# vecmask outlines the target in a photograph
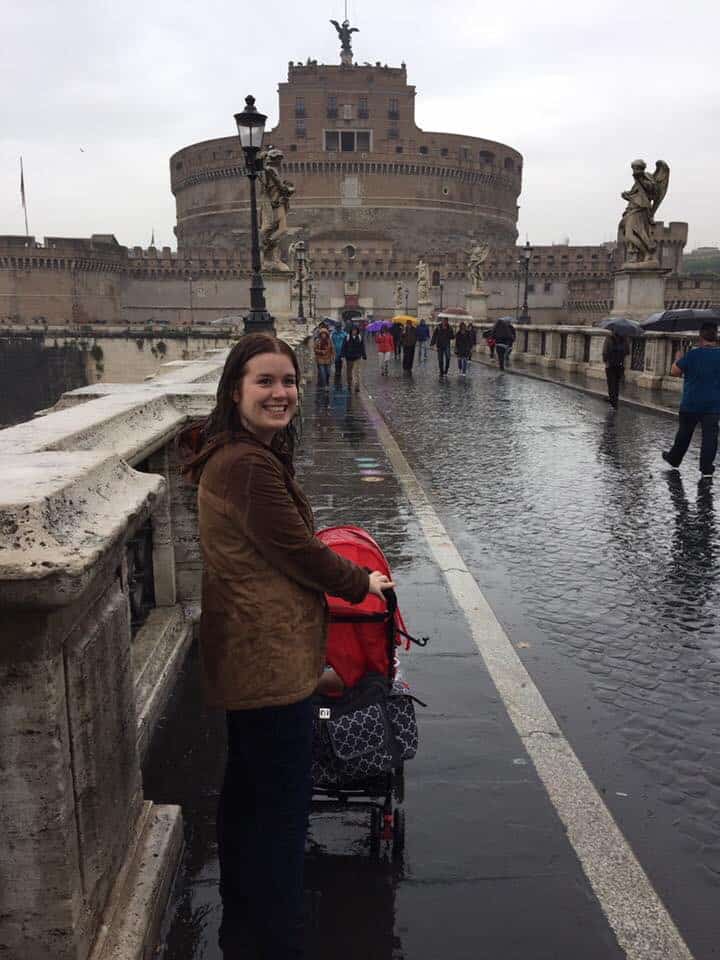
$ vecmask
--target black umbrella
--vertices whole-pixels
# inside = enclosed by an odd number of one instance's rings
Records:
[[[598,328],[606,329],[619,336],[626,337],[639,337],[644,335],[644,328],[637,322],[629,318],[618,317],[606,319],[597,324]]]
[[[697,309],[687,308],[683,309],[667,310],[653,314],[646,320],[641,322],[643,329],[647,331],[682,332],[690,332],[697,333],[700,326],[704,323],[720,324],[720,309]]]

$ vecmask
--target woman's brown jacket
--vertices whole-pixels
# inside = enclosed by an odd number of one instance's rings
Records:
[[[200,638],[204,681],[209,705],[229,709],[247,709],[294,703],[312,694],[324,666],[327,620],[324,592],[358,603],[368,594],[368,572],[339,556],[314,537],[313,511],[293,476],[291,462],[248,434],[212,448],[202,470],[198,494],[200,540],[204,561]]]

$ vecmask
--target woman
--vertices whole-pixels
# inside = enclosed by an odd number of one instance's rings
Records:
[[[198,483],[199,531],[204,563],[200,636],[204,684],[209,705],[226,710],[228,738],[227,767],[218,810],[218,843],[224,912],[219,943],[228,952],[244,944],[248,930],[267,960],[303,958],[303,851],[311,797],[312,695],[323,669],[327,618],[324,592],[358,603],[370,592],[378,596],[393,584],[379,572],[369,573],[332,552],[315,538],[312,509],[293,475],[293,420],[297,412],[299,371],[295,354],[287,344],[265,333],[244,336],[230,352],[218,387],[216,407],[201,431],[197,426],[185,431],[181,443],[187,453],[185,473]]]
[[[318,386],[322,388],[329,388],[330,369],[335,359],[335,352],[329,332],[324,326],[319,332],[318,336],[314,344],[314,353],[317,366],[318,376]]]
[[[343,347],[343,357],[346,362],[346,366],[347,386],[349,391],[359,392],[360,386],[360,381],[359,360],[366,360],[366,354],[364,342],[361,336],[359,327],[355,324],[351,328],[350,334]]]
[[[458,361],[458,368],[460,376],[466,376],[467,372],[468,362],[471,356],[473,347],[473,338],[472,331],[466,327],[465,322],[461,321],[458,328],[455,339],[455,351]]]
[[[376,338],[376,344],[378,352],[379,363],[381,375],[387,376],[389,372],[389,362],[394,350],[394,342],[390,330],[389,324],[387,327],[382,327]]]

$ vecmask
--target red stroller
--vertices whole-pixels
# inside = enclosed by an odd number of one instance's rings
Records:
[[[330,618],[326,661],[344,684],[343,691],[333,695],[315,695],[316,708],[313,765],[313,796],[343,804],[358,803],[369,808],[371,817],[371,846],[376,851],[382,842],[391,844],[393,855],[399,855],[404,846],[405,822],[401,804],[404,797],[404,762],[416,754],[418,738],[413,701],[408,685],[399,674],[396,647],[405,641],[406,650],[412,642],[424,647],[428,640],[412,638],[406,631],[394,591],[386,591],[386,603],[370,594],[361,604],[353,605],[337,597],[327,596]],[[318,533],[318,538],[339,554],[370,570],[379,570],[391,577],[390,568],[378,544],[360,527],[347,526],[329,528]]]

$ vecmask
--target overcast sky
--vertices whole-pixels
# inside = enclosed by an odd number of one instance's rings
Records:
[[[406,3],[357,0],[349,3],[356,60],[407,65],[409,82],[417,87],[416,118],[420,128],[493,138],[518,148],[525,158],[519,229],[533,243],[595,243],[614,238],[623,203],[618,194],[630,186],[630,160],[664,158],[671,166],[670,189],[657,217],[690,222],[689,247],[720,242],[720,193],[715,182],[720,164],[720,4],[715,0],[657,0],[650,4],[615,0],[520,0],[488,4],[472,0],[416,0]],[[339,62],[339,44],[329,18],[344,19],[343,0],[245,3],[216,0],[155,0],[143,4],[103,0],[27,0],[4,5],[0,43],[0,234],[25,232],[19,190],[19,156],[23,155],[30,231],[36,238],[113,232],[122,244],[147,246],[153,227],[157,244],[174,246],[174,201],[169,188],[168,156],[189,143],[235,133],[233,117],[251,91],[273,124],[277,119],[277,84],[286,78],[288,60]]]

